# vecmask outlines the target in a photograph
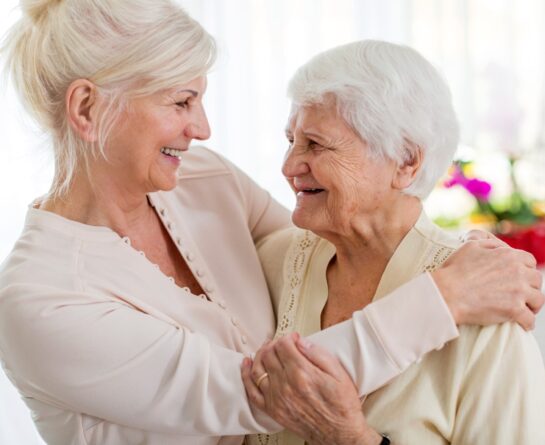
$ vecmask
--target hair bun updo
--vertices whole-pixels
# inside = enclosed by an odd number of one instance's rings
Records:
[[[24,14],[34,22],[38,21],[48,12],[49,8],[60,3],[63,0],[20,0],[20,6]]]

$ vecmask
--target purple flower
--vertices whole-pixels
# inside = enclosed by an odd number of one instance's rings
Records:
[[[445,187],[449,188],[456,185],[460,185],[463,187],[478,200],[482,202],[487,202],[489,198],[491,192],[492,186],[488,182],[473,178],[470,179],[466,177],[460,167],[456,166],[454,171],[451,177],[444,184]]]
[[[462,184],[467,191],[471,193],[474,197],[480,201],[488,201],[491,192],[492,186],[487,182],[474,178],[467,180],[466,184]]]

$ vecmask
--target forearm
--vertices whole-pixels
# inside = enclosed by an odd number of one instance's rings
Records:
[[[458,333],[455,323],[434,282],[429,274],[423,274],[397,289],[387,296],[367,306],[364,310],[356,312],[351,319],[308,337],[310,341],[324,347],[337,356],[353,379],[361,395],[370,393],[398,375],[428,352],[440,348],[447,342],[457,337]]]

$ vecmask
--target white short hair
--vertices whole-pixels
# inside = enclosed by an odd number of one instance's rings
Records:
[[[369,146],[373,154],[402,163],[410,154],[410,147],[418,146],[423,152],[423,164],[414,181],[404,192],[423,199],[431,192],[437,181],[450,165],[459,140],[459,128],[448,87],[435,68],[417,52],[409,47],[380,41],[365,40],[343,45],[321,53],[299,68],[289,83],[288,94],[295,104],[322,103],[327,95],[334,95],[339,114]]]
[[[55,180],[50,194],[60,196],[66,192],[78,163],[88,161],[90,155],[103,154],[108,134],[130,97],[147,95],[185,83],[206,74],[213,63],[216,55],[215,43],[211,36],[173,1],[167,0],[21,0],[22,18],[11,28],[0,49],[6,60],[5,73],[12,80],[25,107],[43,129],[52,136],[55,155]],[[71,128],[66,117],[65,96],[69,86],[75,79],[87,79],[96,85],[100,94],[104,96],[108,105],[103,112],[98,131],[98,143],[90,144],[82,140]]]

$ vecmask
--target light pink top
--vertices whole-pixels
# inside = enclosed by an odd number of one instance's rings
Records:
[[[194,148],[184,157],[177,189],[150,194],[150,200],[207,296],[200,297],[178,287],[153,264],[109,228],[84,225],[41,210],[29,209],[25,227],[13,250],[0,269],[0,357],[6,373],[19,390],[30,410],[43,439],[50,444],[105,445],[240,444],[242,434],[278,429],[270,419],[250,409],[240,377],[240,365],[244,355],[252,353],[275,329],[274,315],[254,243],[273,231],[289,224],[288,212],[240,171],[218,155],[204,148]],[[378,388],[427,352],[457,336],[457,329],[430,276],[422,275],[347,321],[310,338],[338,354],[364,394]]]

